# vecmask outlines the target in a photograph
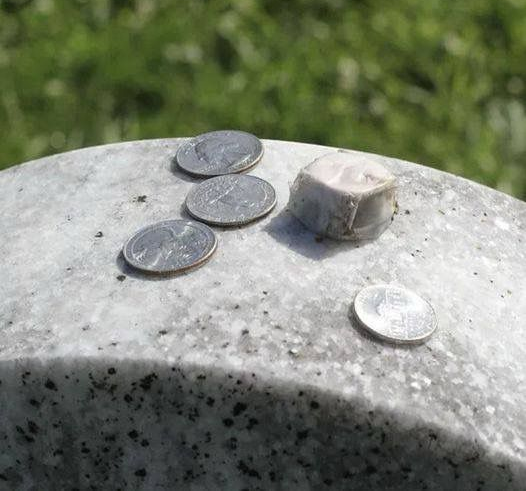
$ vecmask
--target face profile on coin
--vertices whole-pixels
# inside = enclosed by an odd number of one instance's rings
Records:
[[[362,289],[355,298],[353,306],[354,315],[363,328],[375,336],[385,341],[398,344],[416,344],[424,342],[432,335],[437,326],[436,315],[431,305],[416,293],[405,288],[389,285],[374,285]]]
[[[133,267],[146,273],[165,274],[171,274],[185,271],[203,264],[215,251],[217,242],[214,232],[207,226],[201,223],[189,220],[165,220],[141,229],[128,240],[122,249],[125,261]]]
[[[274,188],[266,181],[255,176],[231,174],[212,178],[194,186],[187,196],[185,204],[190,215],[199,220],[210,224],[222,226],[230,226],[243,225],[258,219],[269,213],[274,207],[276,203],[276,194]]]
[[[261,141],[253,135],[242,131],[224,130],[201,134],[184,143],[177,152],[176,159],[180,168],[193,175],[200,176],[215,176],[242,172],[252,167],[262,158],[263,148]]]

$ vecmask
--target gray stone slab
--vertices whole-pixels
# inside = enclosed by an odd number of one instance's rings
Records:
[[[119,254],[123,243],[136,229],[159,220],[184,217],[184,197],[197,180],[180,173],[172,162],[181,138],[108,145],[57,155],[0,172],[0,300],[0,489],[240,489],[523,489],[526,476],[526,258],[525,248],[526,204],[483,186],[429,168],[381,156],[371,156],[397,175],[399,210],[387,231],[376,241],[358,246],[316,238],[285,210],[291,184],[300,168],[328,151],[327,147],[264,140],[264,157],[251,174],[267,179],[276,189],[279,203],[270,215],[249,227],[217,231],[218,250],[207,265],[186,275],[165,279],[146,277],[127,269]],[[438,316],[439,329],[425,345],[407,348],[377,343],[349,320],[350,301],[361,287],[376,283],[396,283],[413,289],[432,303]]]

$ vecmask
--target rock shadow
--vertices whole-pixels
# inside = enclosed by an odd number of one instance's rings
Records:
[[[339,241],[319,236],[309,230],[289,211],[285,208],[270,220],[270,222],[263,228],[273,239],[291,249],[295,252],[313,260],[322,260],[333,256],[345,251],[356,249],[364,246],[373,241]]]

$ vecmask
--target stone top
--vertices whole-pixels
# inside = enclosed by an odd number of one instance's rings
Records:
[[[345,154],[348,152],[333,152],[314,160],[305,170],[309,175],[331,187],[343,192],[351,194],[366,194],[377,188],[388,184],[392,184],[393,175],[389,172],[374,159],[368,159],[364,154],[364,158],[356,158],[356,154],[352,160]]]
[[[177,170],[173,158],[184,139],[165,139],[100,146],[53,156],[8,169],[0,173],[1,240],[0,245],[0,362],[4,367],[23,359],[45,364],[54,360],[90,359],[93,364],[147,359],[159,364],[207,368],[217,373],[234,370],[257,374],[258,379],[291,387],[307,385],[320,393],[331,393],[364,409],[382,409],[406,428],[425,423],[477,444],[490,456],[503,459],[516,471],[526,467],[526,253],[526,204],[500,192],[424,166],[371,154],[363,156],[382,164],[398,178],[398,210],[390,227],[378,240],[361,245],[318,238],[308,231],[286,209],[290,185],[301,168],[335,148],[265,140],[263,160],[249,173],[268,180],[276,189],[279,203],[269,216],[245,228],[217,229],[218,249],[207,265],[182,276],[161,279],[142,275],[126,267],[121,254],[122,245],[137,229],[159,220],[186,217],[182,203],[194,183],[201,182]],[[372,339],[348,319],[351,303],[360,288],[379,282],[408,286],[430,301],[437,314],[439,329],[425,345],[398,348]]]

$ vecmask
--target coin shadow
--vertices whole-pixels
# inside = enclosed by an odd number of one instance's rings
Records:
[[[364,339],[376,344],[381,345],[388,348],[407,351],[414,350],[417,348],[422,347],[422,344],[405,344],[391,343],[381,339],[375,336],[366,330],[362,325],[358,319],[354,311],[353,304],[352,302],[348,311],[348,318],[352,327],[357,334]]]
[[[181,169],[177,162],[177,157],[175,156],[171,159],[170,168],[173,175],[182,180],[186,182],[193,183],[200,183],[204,179],[190,174]]]
[[[177,275],[157,275],[145,273],[138,270],[129,265],[124,258],[122,251],[120,251],[116,259],[116,265],[123,275],[133,278],[138,279],[149,281],[163,281],[172,279]]]
[[[189,213],[187,208],[186,205],[186,199],[180,206],[180,214],[181,218],[187,220],[191,220],[195,221],[196,219]]]
[[[358,242],[348,241],[339,241],[319,236],[308,229],[287,209],[283,209],[280,213],[273,217],[263,230],[270,235],[273,239],[300,254],[310,259],[317,260],[322,260],[333,256],[345,251],[356,249],[368,244],[373,241],[362,241]]]

